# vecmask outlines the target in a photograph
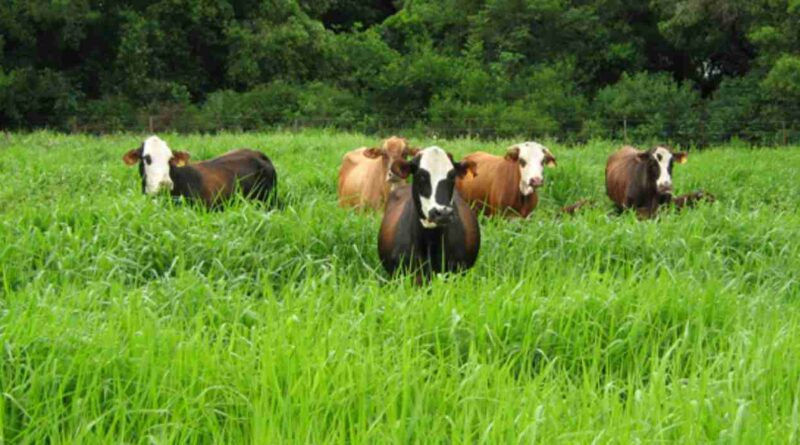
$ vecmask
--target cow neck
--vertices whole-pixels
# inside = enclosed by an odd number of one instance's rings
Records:
[[[632,179],[634,186],[633,190],[636,190],[638,196],[632,197],[633,199],[641,205],[652,205],[654,201],[658,201],[658,192],[654,181],[651,182],[648,177],[648,167],[646,162],[636,162],[634,165]]]
[[[182,166],[182,167],[170,165],[170,177],[173,182],[172,196],[187,196],[191,194],[191,192],[199,190],[202,183],[202,179],[200,173],[195,168],[190,165]]]

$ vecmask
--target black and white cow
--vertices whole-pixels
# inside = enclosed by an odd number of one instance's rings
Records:
[[[145,140],[139,148],[131,150],[122,157],[125,164],[131,166],[138,163],[143,194],[153,195],[167,189],[174,197],[180,196],[199,201],[210,207],[220,204],[238,191],[246,197],[269,202],[275,190],[277,179],[275,168],[269,158],[261,152],[247,149],[237,149],[210,160],[189,164],[190,153],[182,151],[172,151],[165,142],[156,136],[151,136]]]
[[[402,186],[392,191],[388,198],[380,230],[378,242],[379,257],[385,269],[391,274],[404,270],[410,270],[416,274],[418,283],[433,273],[460,271],[472,267],[477,258],[480,246],[480,229],[474,212],[455,190],[455,180],[470,171],[474,174],[475,164],[470,161],[454,163],[451,156],[439,147],[434,146],[419,151],[411,161],[399,160],[392,165],[394,173],[402,179],[412,175],[412,184]]]

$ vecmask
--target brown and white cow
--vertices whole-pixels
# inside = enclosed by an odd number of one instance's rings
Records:
[[[340,207],[349,207],[380,209],[391,191],[404,183],[404,180],[394,174],[392,167],[397,160],[404,160],[409,156],[413,156],[418,150],[409,147],[408,142],[405,138],[393,136],[383,141],[381,148],[369,148],[363,147],[347,153],[343,158],[339,172],[337,189]]]
[[[199,201],[210,207],[220,204],[237,191],[247,197],[267,202],[271,200],[278,180],[275,169],[269,158],[261,152],[247,149],[234,150],[213,159],[189,164],[190,153],[182,151],[172,151],[165,142],[156,136],[151,136],[145,140],[139,148],[128,151],[123,157],[124,164],[131,166],[138,163],[143,194],[153,195],[167,189],[173,197],[183,197]]]
[[[458,190],[473,207],[487,215],[499,214],[506,215],[515,215],[525,218],[534,210],[538,203],[537,189],[544,184],[544,166],[556,166],[556,159],[547,148],[536,142],[524,142],[508,148],[505,156],[498,156],[483,152],[477,152],[466,156],[464,160],[476,163],[477,175],[467,175],[457,181]]]
[[[380,229],[378,244],[379,257],[385,269],[391,274],[401,271],[415,272],[418,283],[433,273],[462,271],[472,267],[477,258],[480,246],[480,231],[476,215],[455,189],[456,179],[465,175],[468,170],[474,172],[474,163],[467,161],[454,163],[451,156],[439,147],[434,146],[421,150],[411,161],[399,160],[394,163],[393,170],[398,177],[405,178],[412,174],[412,184],[399,187],[389,195]]]
[[[614,203],[618,211],[622,211],[626,209],[635,209],[638,215],[645,218],[654,216],[658,208],[665,204],[672,203],[679,207],[692,204],[699,199],[714,200],[711,196],[700,191],[673,198],[672,168],[675,162],[682,164],[686,162],[688,155],[684,152],[675,152],[667,147],[659,145],[645,151],[639,150],[631,146],[624,146],[609,157],[606,167],[606,190],[609,197]]]

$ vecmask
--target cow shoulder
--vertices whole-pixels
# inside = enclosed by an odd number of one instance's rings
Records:
[[[462,198],[456,192],[455,200],[455,204],[458,214],[458,224],[462,227],[463,235],[463,239],[458,241],[463,243],[464,249],[468,263],[468,267],[471,266],[477,256],[480,246],[480,230],[478,221],[474,210],[470,208]]]
[[[413,249],[413,239],[418,223],[413,220],[413,204],[411,186],[406,184],[390,192],[385,204],[384,213],[379,233],[378,247],[380,256],[384,259],[394,257],[393,252]]]
[[[520,175],[519,163],[505,158],[500,158],[500,161],[495,164],[491,174],[494,179],[490,194],[490,200],[492,205],[498,208],[510,207],[518,212],[521,210]]]

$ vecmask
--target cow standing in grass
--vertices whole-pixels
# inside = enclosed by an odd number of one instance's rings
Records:
[[[241,192],[245,197],[267,202],[273,198],[277,180],[275,168],[269,158],[261,152],[247,149],[240,149],[229,152],[213,159],[189,164],[190,153],[182,151],[172,151],[165,142],[156,136],[151,136],[145,140],[139,148],[131,150],[122,157],[125,164],[131,166],[138,163],[143,194],[153,195],[165,190],[169,191],[173,197],[183,197],[201,202],[207,206],[216,207],[231,197],[237,191]]]
[[[455,182],[458,177],[463,177],[470,169],[474,174],[474,164],[469,161],[454,163],[450,155],[438,147],[429,147],[419,152],[411,161],[399,160],[393,166],[394,174],[404,179],[412,175],[412,184],[399,187],[391,193],[388,199],[380,229],[378,244],[379,256],[384,267],[390,274],[405,270],[415,272],[418,284],[433,273],[462,271],[472,267],[477,258],[480,245],[480,229],[474,212],[466,203],[455,189]]]
[[[361,209],[381,209],[391,191],[403,184],[404,180],[393,173],[393,164],[417,153],[417,149],[410,148],[406,139],[401,137],[394,136],[384,140],[380,148],[369,148],[363,147],[347,153],[343,158],[338,177],[337,191],[340,207],[353,207]]]
[[[462,196],[475,208],[487,215],[519,216],[525,219],[535,209],[538,203],[537,189],[544,185],[544,166],[556,166],[556,159],[547,148],[535,142],[525,142],[509,147],[504,156],[498,156],[483,152],[472,153],[464,158],[466,161],[475,162],[477,175],[468,174],[457,180],[457,187]]]
[[[713,200],[711,196],[700,191],[673,198],[672,168],[675,162],[682,164],[686,162],[688,155],[684,152],[675,152],[664,146],[657,146],[645,151],[639,150],[630,146],[624,146],[609,157],[606,167],[606,190],[609,197],[620,212],[626,209],[635,209],[638,215],[643,218],[653,217],[660,206],[671,203],[680,208],[702,199]]]

